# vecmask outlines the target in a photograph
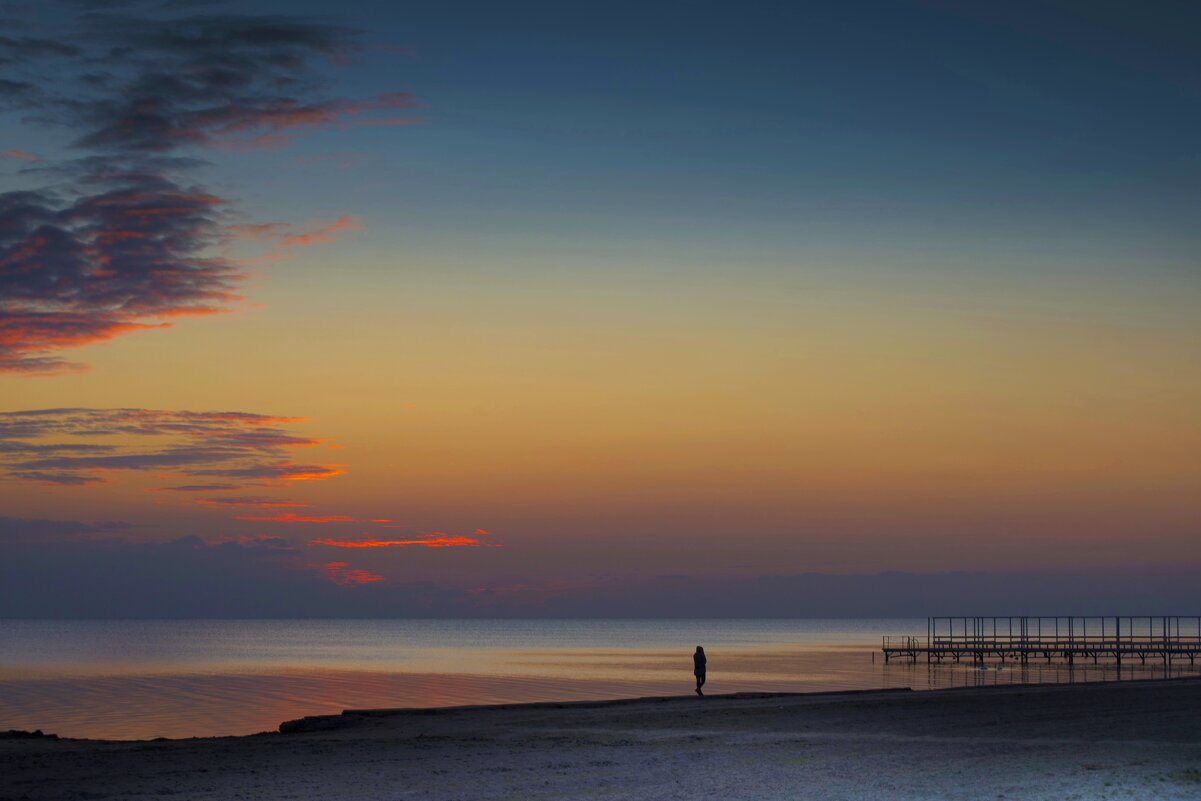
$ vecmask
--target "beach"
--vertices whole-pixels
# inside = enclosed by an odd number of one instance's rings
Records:
[[[729,798],[734,799],[1201,799],[1201,679],[1159,681],[819,694],[744,694],[426,709],[352,711],[286,722],[281,731],[241,737],[122,742],[9,736],[0,739],[0,799],[341,799]]]

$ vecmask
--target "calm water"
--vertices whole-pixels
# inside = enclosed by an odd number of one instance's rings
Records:
[[[1117,678],[1114,666],[1040,666],[979,669],[968,665],[884,664],[878,652],[881,634],[924,633],[926,620],[805,620],[295,621],[0,621],[0,729],[41,729],[65,736],[127,739],[242,734],[275,729],[282,720],[352,708],[426,706],[691,693],[691,652],[703,644],[709,657],[709,693],[753,690],[810,691],[908,686],[917,689],[1030,681],[1063,682]],[[1164,676],[1162,666],[1123,670],[1122,677]]]

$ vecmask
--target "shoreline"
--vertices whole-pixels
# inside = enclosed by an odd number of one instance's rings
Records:
[[[1065,798],[1070,799],[1195,799],[1201,796],[1201,678],[994,686],[916,691],[907,688],[809,693],[744,693],[424,708],[360,709],[299,719],[290,731],[238,736],[168,740],[112,741],[41,737],[0,739],[0,800],[115,799],[130,801],[177,796],[212,801],[240,798],[345,799],[547,799],[574,798],[891,799]]]
[[[693,704],[736,701],[873,697],[885,697],[910,694],[918,696],[949,694],[971,695],[1056,689],[1069,692],[1073,689],[1111,686],[1132,687],[1201,684],[1201,675],[1155,679],[1133,679],[1101,680],[1071,683],[1054,682],[997,684],[966,687],[943,687],[919,690],[909,687],[896,687],[785,692],[763,691],[743,691],[709,694],[699,698],[691,694],[642,696],[622,698],[532,701],[423,707],[348,708],[336,713],[309,715],[280,722],[276,728],[242,734],[122,739],[75,737],[40,730],[0,730],[0,741],[40,739],[67,742],[106,744],[170,743],[238,740],[268,736],[320,732],[348,728],[365,719],[424,717],[451,714],[476,713],[484,714],[512,711],[573,710],[599,710],[633,706],[670,703]]]
[[[625,698],[570,701],[544,701],[491,704],[479,704],[437,707],[406,707],[367,709],[348,709],[336,714],[307,716],[294,720],[281,722],[276,733],[289,734],[330,730],[353,724],[357,719],[432,715],[473,712],[487,713],[491,711],[573,709],[601,709],[648,704],[675,703],[702,703],[721,700],[761,700],[835,696],[871,695],[915,692],[911,687],[892,688],[839,690],[804,692],[759,692],[753,691],[711,694],[698,698],[694,695],[649,696]]]

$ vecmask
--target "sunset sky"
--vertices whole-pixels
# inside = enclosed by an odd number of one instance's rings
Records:
[[[1201,67],[1197,4],[875,2],[749,4],[303,2],[189,3],[0,3],[0,574],[47,594],[130,592],[130,608],[171,612],[162,589],[204,580],[240,592],[373,600],[398,613],[445,598],[552,605],[561,594],[677,575],[716,581],[799,574],[969,571],[1061,574],[1201,570]]]

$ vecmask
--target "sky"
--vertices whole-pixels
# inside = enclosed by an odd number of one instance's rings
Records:
[[[814,608],[813,586],[845,588],[820,611],[886,612],[900,575],[939,576],[949,600],[982,575],[1003,603],[1005,575],[1067,587],[1083,605],[1091,588],[1121,586],[1141,614],[1170,585],[1175,604],[1194,603],[1201,564],[1201,149],[1201,10],[1193,3],[708,3],[8,2],[0,15],[0,614],[238,615],[645,614],[684,598],[753,615]]]

